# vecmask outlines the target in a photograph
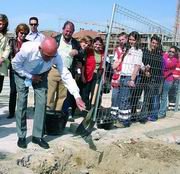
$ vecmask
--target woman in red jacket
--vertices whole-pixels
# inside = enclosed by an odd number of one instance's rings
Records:
[[[101,37],[95,37],[97,38],[93,39],[93,48],[88,50],[87,51],[87,55],[84,68],[85,68],[84,73],[84,77],[83,83],[85,84],[83,89],[82,92],[82,98],[86,104],[86,108],[89,109],[91,108],[91,102],[95,86],[96,83],[99,78],[100,75],[102,75],[102,66],[104,53],[103,48],[104,46],[103,41]],[[91,97],[90,99],[90,95],[91,93]]]

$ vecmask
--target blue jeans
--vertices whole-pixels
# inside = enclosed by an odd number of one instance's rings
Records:
[[[130,103],[131,93],[131,89],[128,85],[127,83],[128,83],[129,80],[130,82],[131,76],[127,76],[125,77],[121,77],[120,82],[120,86],[118,96],[117,95],[118,106],[120,110],[127,110],[131,109]]]
[[[159,95],[160,87],[161,80],[160,78],[158,79],[151,79],[151,81],[148,81],[150,82],[144,84],[144,97],[143,104],[141,112],[141,117],[144,118],[150,117],[157,118],[158,118],[158,114],[160,101],[160,93]]]
[[[174,82],[173,80],[173,83],[169,91],[168,95],[169,101],[170,103],[174,103],[175,105],[176,101],[176,97],[178,94],[178,88],[179,80],[175,80]]]
[[[118,107],[119,106],[118,102],[119,103],[118,99],[120,88],[119,87],[117,88],[113,88],[112,91],[112,103],[111,107]]]
[[[167,104],[167,100],[169,99],[167,99],[169,91],[172,86],[173,82],[171,81],[166,81],[165,79],[163,86],[162,94],[161,95],[161,99],[159,113],[159,117],[162,117],[166,115]]]

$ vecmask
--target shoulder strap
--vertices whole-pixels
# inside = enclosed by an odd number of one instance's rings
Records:
[[[119,51],[118,46],[115,50],[115,51],[117,54],[117,56],[118,60],[121,56],[122,52],[120,52],[120,49]]]

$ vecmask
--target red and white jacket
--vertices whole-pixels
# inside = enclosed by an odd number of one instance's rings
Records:
[[[120,78],[120,74],[122,67],[122,60],[119,59],[122,59],[123,52],[121,48],[119,47],[118,46],[115,50],[115,57],[114,64],[116,64],[117,62],[118,66],[114,69],[113,68],[114,72],[112,77],[111,86],[114,88],[116,88],[120,86],[119,80]],[[120,64],[119,62],[120,60]]]
[[[180,81],[180,61],[178,61],[177,65],[174,71],[173,72],[173,76],[175,79],[179,79]]]

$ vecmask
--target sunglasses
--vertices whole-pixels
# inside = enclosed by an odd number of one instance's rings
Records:
[[[20,34],[23,35],[27,35],[29,33],[23,32],[20,31]]]
[[[39,24],[35,23],[31,23],[30,26],[37,26]]]

